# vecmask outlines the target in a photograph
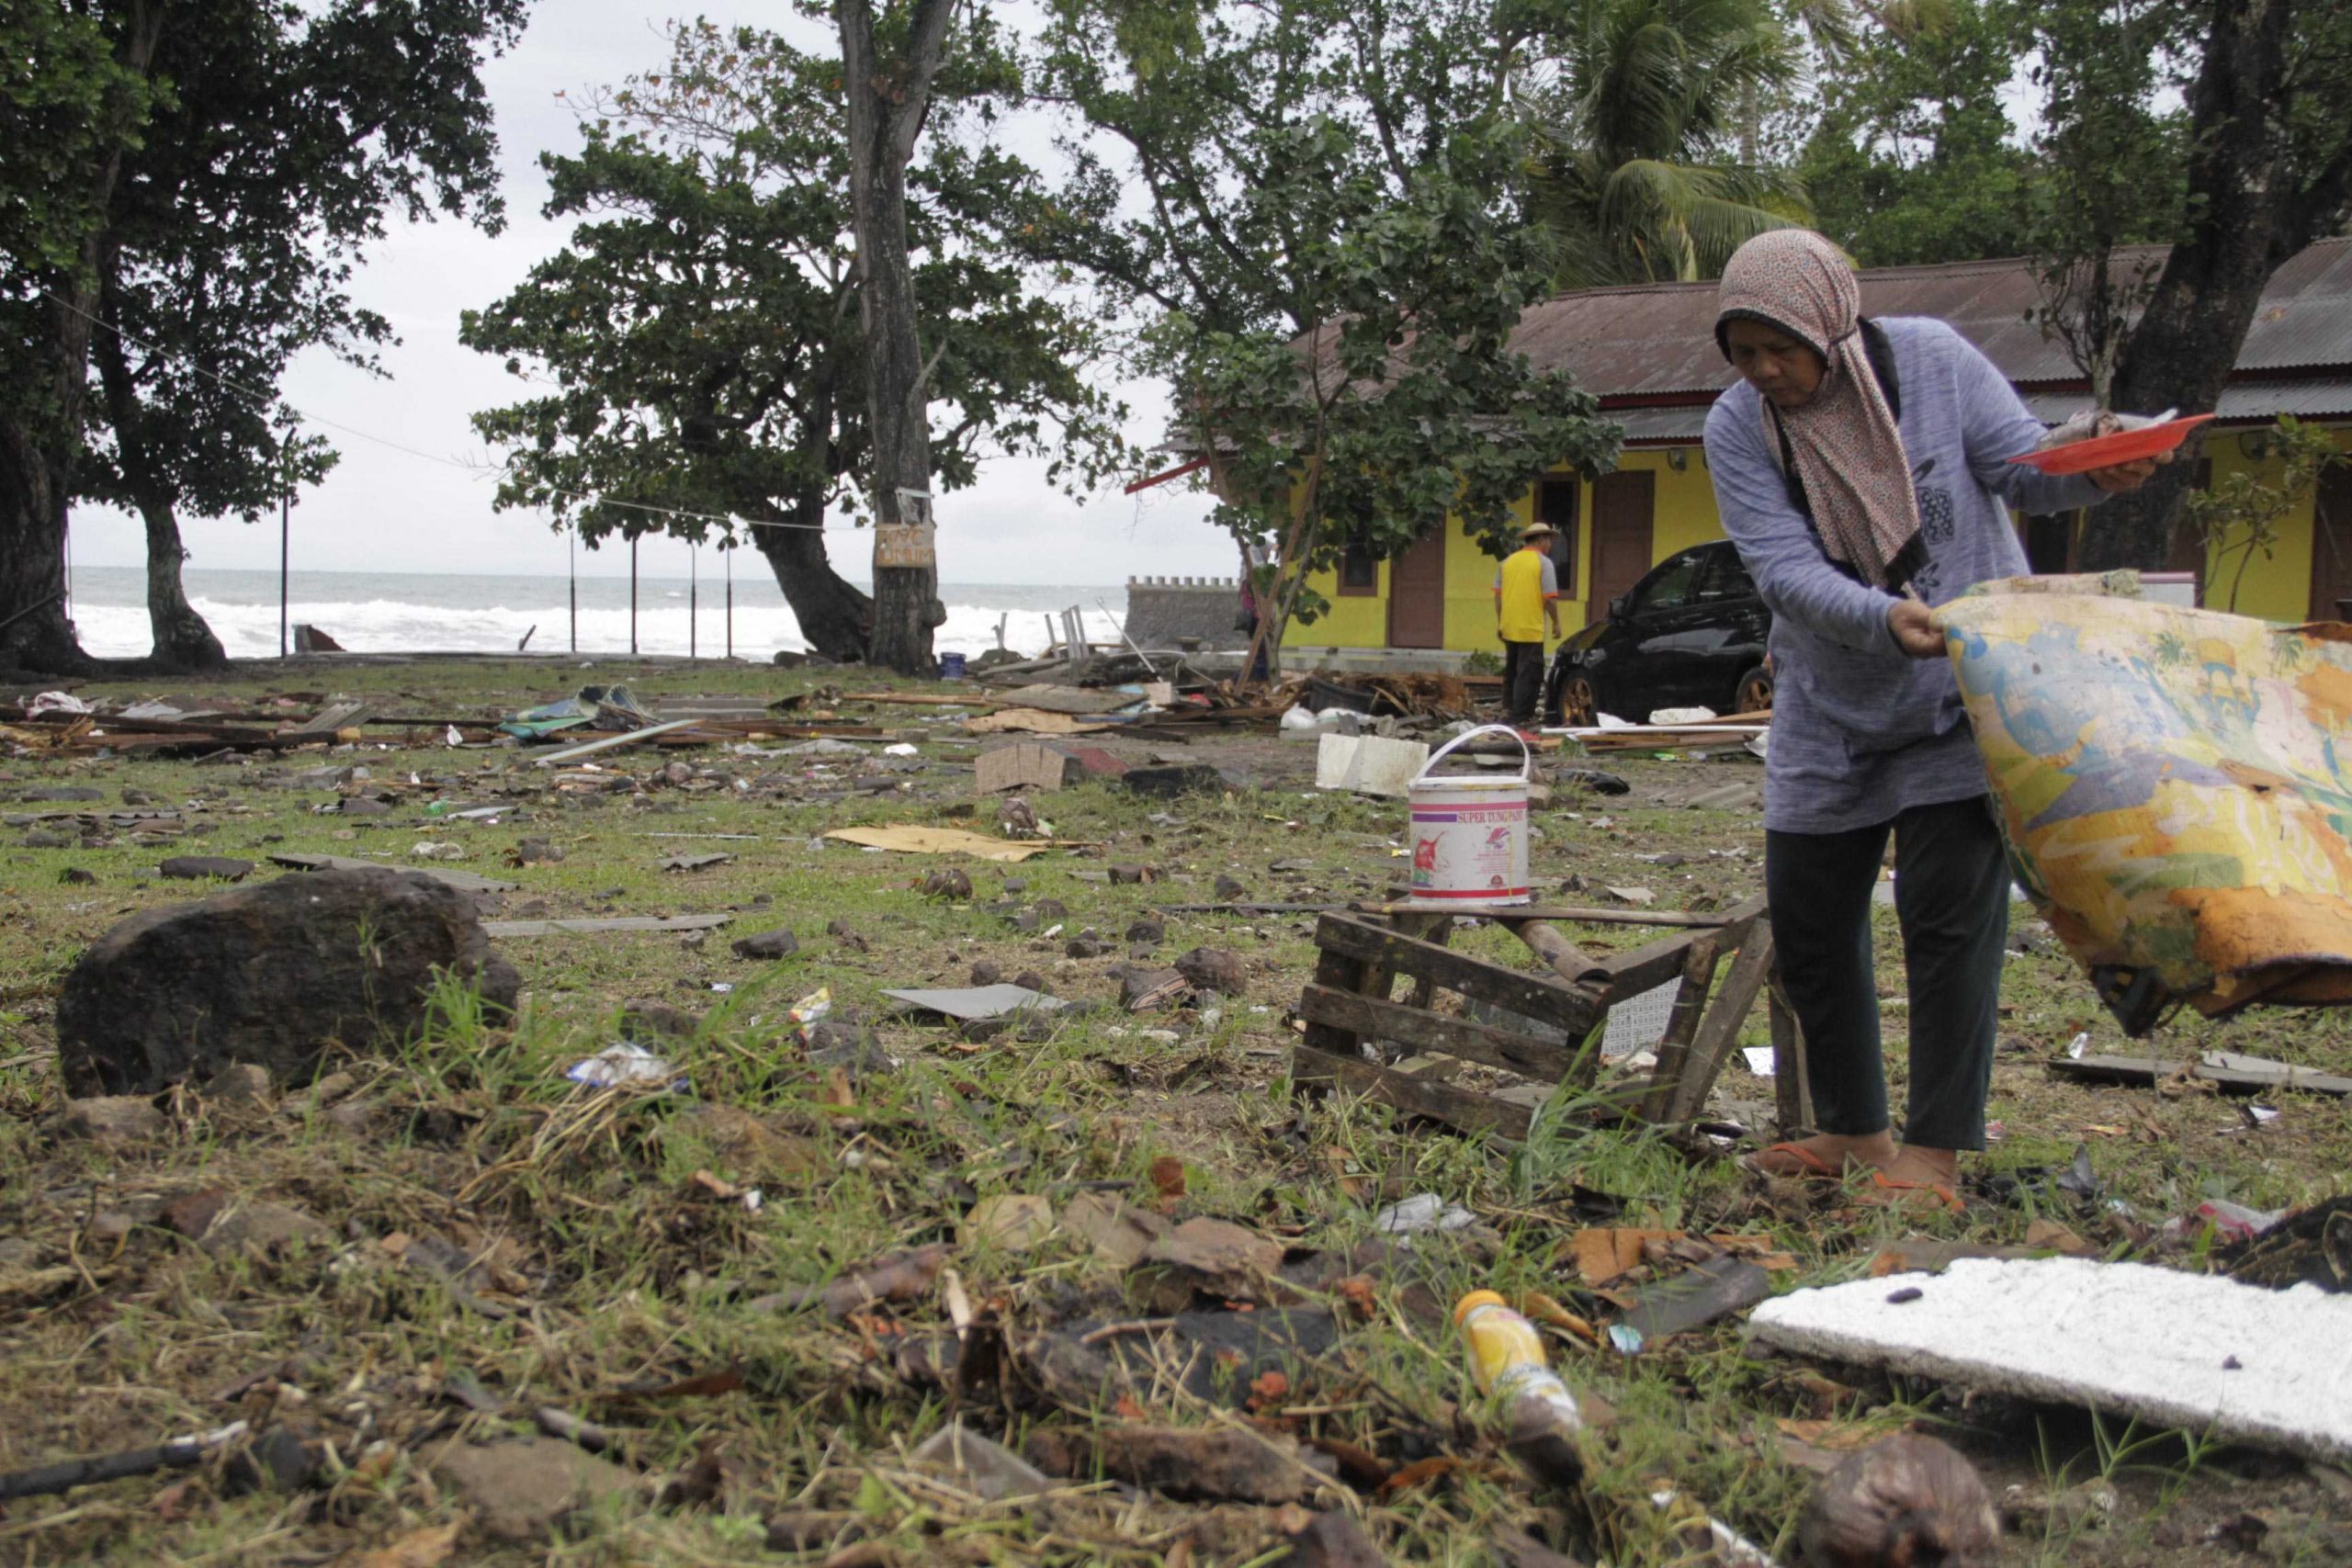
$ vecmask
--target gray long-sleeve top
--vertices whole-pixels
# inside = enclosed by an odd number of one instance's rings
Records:
[[[1913,660],[1899,651],[1886,620],[1895,598],[1829,561],[1810,519],[1793,504],[1762,425],[1759,394],[1743,380],[1721,394],[1705,423],[1704,446],[1723,523],[1775,618],[1770,642],[1775,671],[1774,718],[1767,769],[1766,826],[1773,830],[1824,834],[1885,823],[1908,807],[1962,799],[1985,792],[1983,770],[1948,662]],[[1929,605],[1943,604],[1976,582],[2026,573],[2029,568],[2006,507],[2047,513],[2097,503],[2105,494],[2083,477],[2054,478],[2007,459],[2035,447],[2047,431],[1984,355],[1942,321],[1921,318],[1880,319],[1894,353],[1901,402],[1900,431],[1910,461],[1928,561],[1913,584]]]

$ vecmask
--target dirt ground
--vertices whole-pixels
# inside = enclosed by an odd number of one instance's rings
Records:
[[[2085,1088],[2045,1066],[2077,1034],[2111,1052],[2122,1037],[2031,911],[2018,908],[1991,1108],[2001,1135],[1973,1167],[1965,1216],[1901,1217],[1743,1174],[1736,1139],[1607,1124],[1563,1094],[1522,1146],[1464,1136],[1355,1099],[1291,1094],[1292,1010],[1314,965],[1313,913],[1169,912],[1202,902],[1375,900],[1402,877],[1403,804],[1315,793],[1312,746],[1258,733],[1176,742],[1086,738],[1124,761],[1214,763],[1227,787],[1159,800],[1095,777],[1031,800],[1061,847],[1014,865],[866,851],[821,837],[833,828],[897,823],[998,830],[954,708],[847,702],[869,676],[611,660],[257,666],[209,685],[80,685],[83,697],[200,696],[299,720],[338,695],[434,722],[352,745],[200,760],[10,756],[0,769],[0,1472],[248,1424],[201,1462],[4,1503],[0,1562],[554,1563],[1278,1562],[1314,1515],[1347,1515],[1391,1562],[1694,1563],[1693,1508],[1794,1562],[1796,1517],[1818,1472],[1860,1443],[1906,1428],[1950,1440],[1977,1464],[2005,1520],[2003,1562],[2352,1562],[2352,1475],[2250,1448],[1760,1353],[1733,1317],[1624,1355],[1607,1347],[1620,1299],[1689,1266],[1669,1246],[1599,1288],[1578,1268],[1578,1232],[1639,1227],[1742,1237],[1782,1291],[1859,1277],[1891,1243],[1920,1237],[2218,1268],[2213,1236],[2165,1224],[2210,1198],[2276,1211],[2352,1192],[2352,1101],[2294,1093],[2250,1105],[2193,1086]],[[457,844],[452,866],[511,881],[489,919],[730,914],[716,931],[499,938],[525,988],[512,1019],[452,1005],[422,1041],[351,1043],[315,1084],[173,1089],[148,1130],[118,1141],[77,1134],[58,1067],[54,998],[83,947],[130,914],[220,890],[157,877],[164,856],[323,853],[416,866],[418,843]],[[1597,905],[1645,888],[1657,910],[1722,909],[1761,887],[1760,765],[1740,754],[1599,760],[1632,787],[1611,797],[1554,781],[1532,852],[1539,898]],[[446,721],[492,717],[616,679],[643,700],[750,694],[889,730],[914,753],[782,754],[789,741],[608,752],[594,773],[534,769],[515,749],[445,746]],[[1445,1314],[1461,1292],[1485,1286],[1555,1303],[1551,1356],[1597,1416],[1579,1483],[1537,1483],[1501,1453]],[[2352,1019],[2281,1011],[2166,1026],[2165,1055],[2225,1049],[2352,1074]],[[992,1033],[896,1014],[883,988],[965,985],[988,969],[1084,1006]],[[1241,987],[1128,1012],[1120,976],[1206,947],[1239,956]],[[1030,1458],[1052,1489],[1015,1495],[914,1450],[952,1421]],[[673,1064],[677,1084],[599,1091],[563,1074],[628,1032]],[[1769,1137],[1773,1086],[1734,1061],[1704,1120]],[[1890,1073],[1900,1103],[1906,1010],[1890,908],[1879,929]],[[1425,1192],[1467,1212],[1461,1229],[1384,1235],[1374,1214]],[[1185,1221],[1262,1264],[1220,1269],[1161,1245]],[[774,963],[736,956],[734,939],[782,926],[799,945]],[[684,1010],[683,1035],[623,1021],[632,999]],[[1637,927],[1569,927],[1589,951],[1637,946]],[[786,1014],[822,987],[834,1010],[810,1039]],[[494,820],[427,814],[433,802],[502,807]],[[1516,945],[1485,930],[1456,944],[1500,959]],[[560,847],[561,860],[510,864],[526,838]],[[2097,1195],[2056,1185],[2084,1150]],[[731,855],[701,870],[662,870],[678,853]],[[922,886],[953,866],[970,892]]]

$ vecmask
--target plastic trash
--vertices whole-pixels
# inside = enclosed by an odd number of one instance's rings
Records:
[[[2200,1202],[2190,1213],[2166,1221],[2162,1233],[2165,1240],[2178,1241],[2193,1237],[2211,1226],[2219,1239],[2226,1241],[2248,1241],[2279,1222],[2285,1211],[2259,1211],[2223,1200],[2210,1200]]]
[[[1280,729],[1291,732],[1304,732],[1315,730],[1319,728],[1318,721],[1313,711],[1301,705],[1288,709],[1282,715],[1279,723]]]
[[[883,748],[883,754],[888,756],[909,757],[920,755],[919,748],[911,743],[900,742],[888,745]]]
[[[1653,710],[1647,722],[1654,728],[1668,728],[1713,722],[1720,716],[1712,709],[1702,705]]]
[[[1374,1218],[1374,1230],[1384,1234],[1407,1235],[1430,1231],[1455,1231],[1475,1224],[1476,1216],[1462,1206],[1448,1204],[1435,1193],[1422,1193],[1407,1199],[1380,1211]]]
[[[1582,1472],[1577,1440],[1584,1427],[1580,1409],[1563,1382],[1551,1371],[1544,1344],[1534,1325],[1492,1291],[1475,1291],[1461,1298],[1454,1310],[1454,1322],[1464,1337],[1474,1382],[1505,1408],[1506,1444],[1532,1470],[1546,1479],[1572,1483]]]
[[[638,1086],[659,1086],[671,1089],[683,1089],[686,1082],[670,1062],[632,1042],[620,1042],[573,1065],[564,1075],[569,1080],[596,1089]]]
[[[2090,1037],[2087,1032],[2082,1032],[2073,1037],[2066,1049],[2065,1055],[2071,1059],[2079,1060],[2084,1056],[2089,1043]]]
[[[58,691],[49,691],[39,694],[24,707],[28,717],[36,717],[46,714],[87,715],[95,711],[89,704],[69,694]]]
[[[786,1015],[797,1036],[806,1044],[808,1041],[810,1027],[829,1015],[833,1008],[829,986],[797,1000]]]

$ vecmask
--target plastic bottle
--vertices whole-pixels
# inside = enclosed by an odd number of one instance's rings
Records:
[[[1466,1343],[1473,1378],[1481,1391],[1494,1397],[1506,1410],[1506,1442],[1531,1469],[1550,1479],[1572,1483],[1582,1470],[1576,1444],[1583,1427],[1580,1409],[1564,1382],[1550,1370],[1544,1346],[1533,1325],[1492,1291],[1476,1291],[1459,1299],[1453,1316]]]

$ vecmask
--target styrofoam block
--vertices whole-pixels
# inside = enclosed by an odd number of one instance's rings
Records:
[[[2280,1292],[2228,1280],[2143,1265],[2063,1258],[1956,1261],[1941,1275],[1903,1274],[1793,1292],[1759,1305],[1749,1321],[1754,1338],[1781,1349],[2005,1392],[2047,1403],[2081,1405],[2342,1461],[2352,1458],[2352,1297],[2308,1285]],[[1888,1296],[1909,1287],[1923,1292],[1917,1300],[1893,1303]]]

